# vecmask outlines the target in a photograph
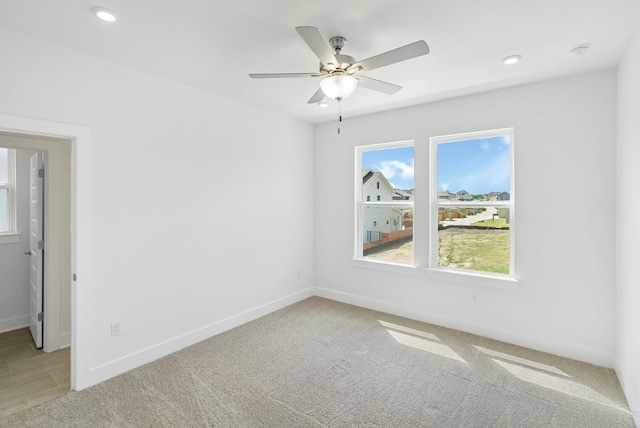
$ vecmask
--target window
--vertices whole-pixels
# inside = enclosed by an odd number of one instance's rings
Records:
[[[380,261],[410,265],[414,264],[413,247],[413,222],[414,204],[413,200],[414,178],[414,145],[412,140],[401,142],[380,144],[356,147],[356,192],[355,211],[356,215],[355,258],[368,261]],[[395,197],[400,190],[407,197],[400,200]],[[376,196],[375,202],[371,196]]]
[[[0,234],[8,234],[16,232],[15,217],[15,149],[0,148]]]
[[[430,138],[431,148],[430,256],[429,269],[486,276],[514,278],[514,232],[515,214],[514,205],[513,128]]]

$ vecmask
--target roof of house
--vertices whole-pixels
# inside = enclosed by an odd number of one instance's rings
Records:
[[[364,169],[362,170],[363,184],[367,182],[373,175],[373,171],[370,169]]]
[[[406,190],[398,189],[394,189],[394,199],[397,197],[404,200],[413,200],[413,194]]]
[[[368,182],[373,180],[373,178],[377,178],[381,181],[393,192],[394,190],[393,186],[391,184],[387,179],[382,173],[377,171],[373,171],[370,169],[366,169],[364,170],[363,171],[363,187]]]

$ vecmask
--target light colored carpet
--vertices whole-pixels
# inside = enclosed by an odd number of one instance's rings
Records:
[[[613,371],[452,330],[314,297],[279,311],[78,393],[72,392],[31,409],[0,419],[1,427],[291,427],[360,426],[421,427],[634,427],[633,420]]]

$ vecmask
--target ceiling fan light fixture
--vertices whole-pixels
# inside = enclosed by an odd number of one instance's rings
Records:
[[[341,100],[348,97],[355,91],[358,81],[356,78],[350,75],[338,74],[334,74],[324,78],[320,83],[320,87],[326,96],[332,99],[339,99]]]

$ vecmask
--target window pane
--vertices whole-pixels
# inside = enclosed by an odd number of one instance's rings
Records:
[[[8,149],[4,148],[0,148],[0,183],[8,183]]]
[[[380,260],[404,263],[413,263],[413,209],[402,207],[383,207],[363,206],[362,211],[363,241],[363,256]]]
[[[437,188],[439,200],[460,200],[464,201],[477,200],[509,200],[511,192],[511,153],[511,143],[509,134],[495,137],[439,143],[437,149]]]
[[[486,272],[509,274],[510,258],[510,235],[509,224],[510,212],[509,208],[497,207],[466,208],[440,207],[438,211],[438,263],[439,267],[445,267]]]
[[[357,228],[362,239],[357,243],[355,251],[356,257],[362,256],[366,258],[397,263],[413,264],[413,204],[414,182],[414,149],[412,141],[366,146],[357,149],[360,170],[356,172],[357,185],[361,186],[358,207],[360,218]]]
[[[414,178],[414,146],[364,151],[362,155],[362,201],[376,201],[413,200]]]
[[[8,190],[5,188],[0,188],[0,233],[9,231],[8,219],[7,214],[8,216]]]

